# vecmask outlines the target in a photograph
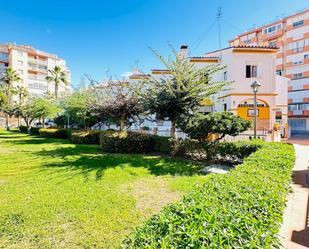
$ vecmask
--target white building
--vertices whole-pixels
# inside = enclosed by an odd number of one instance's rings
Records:
[[[219,72],[214,75],[214,81],[220,81],[224,80],[233,82],[228,89],[212,96],[213,108],[206,107],[204,112],[215,111],[229,111],[242,117],[247,120],[253,120],[253,93],[250,85],[255,81],[259,81],[261,86],[257,95],[258,103],[258,130],[263,130],[268,131],[273,129],[275,123],[279,123],[284,127],[287,122],[288,104],[287,94],[288,90],[288,79],[275,74],[275,56],[278,49],[271,47],[258,46],[252,47],[242,46],[228,47],[228,48],[208,53],[201,57],[186,57],[188,53],[187,46],[182,46],[181,51],[182,55],[197,67],[204,67],[214,63],[225,66],[225,70]],[[145,126],[158,129],[169,129],[170,125],[168,121],[160,121],[155,123],[147,122]],[[168,77],[171,73],[167,70],[152,70],[152,75],[158,77]],[[142,80],[149,76],[136,72],[129,77],[132,83],[137,80]]]
[[[14,82],[13,88],[18,85],[27,88],[30,96],[40,96],[44,94],[48,91],[53,94],[54,92],[54,84],[50,82],[47,82],[46,77],[48,74],[48,70],[52,70],[55,66],[59,66],[66,72],[67,76],[67,80],[69,84],[66,86],[62,84],[59,87],[59,95],[66,92],[70,90],[70,72],[66,65],[65,59],[60,58],[56,55],[41,51],[34,48],[30,46],[23,45],[7,44],[2,44],[0,47],[0,74],[8,67],[12,67],[19,75],[22,81]],[[16,96],[12,99],[16,101]]]

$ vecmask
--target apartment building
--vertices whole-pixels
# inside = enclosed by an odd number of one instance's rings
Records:
[[[47,82],[46,77],[48,74],[48,70],[52,70],[55,66],[59,66],[66,71],[67,75],[67,79],[69,83],[70,83],[70,72],[66,65],[65,59],[60,58],[56,55],[41,51],[30,46],[23,45],[7,44],[0,44],[0,73],[3,73],[5,69],[10,66],[20,75],[21,81],[17,82],[14,82],[14,86],[23,86],[27,88],[30,96],[41,96],[47,92],[54,93],[54,87],[53,83]],[[60,85],[59,90],[59,94],[64,93],[70,90],[70,84],[66,86],[64,85]],[[13,96],[13,100],[17,100],[17,96]]]
[[[263,26],[254,29],[239,35],[229,42],[231,46],[267,46],[278,47],[279,49],[276,54],[275,66],[275,70],[278,75],[284,76],[290,79],[288,89],[289,119],[289,123],[293,133],[309,131],[309,9],[304,10]]]
[[[213,78],[214,81],[231,81],[234,83],[225,90],[217,94],[212,96],[201,112],[220,111],[229,111],[240,116],[245,119],[253,121],[254,105],[251,84],[255,81],[259,81],[261,86],[257,95],[257,112],[258,116],[257,129],[267,131],[272,130],[275,123],[280,123],[284,130],[287,122],[288,107],[287,92],[289,79],[281,76],[275,73],[277,48],[266,46],[234,46],[208,53],[200,57],[188,57],[188,46],[181,46],[181,53],[183,58],[188,60],[199,68],[208,66],[214,64],[218,64],[225,67],[224,70],[216,73]],[[145,125],[151,128],[162,129],[169,129],[170,125],[168,121],[160,121],[156,123],[145,123]],[[135,70],[130,77],[130,82],[132,83],[144,79],[149,76]],[[171,71],[156,69],[151,72],[152,77],[169,77]]]

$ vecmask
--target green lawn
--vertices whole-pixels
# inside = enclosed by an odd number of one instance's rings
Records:
[[[204,182],[208,177],[195,174],[201,167],[185,161],[173,160],[165,157],[142,155],[122,155],[100,154],[98,146],[82,145],[76,145],[64,140],[39,138],[17,133],[11,133],[0,131],[0,248],[104,248],[117,247],[123,238],[145,219],[168,203],[179,200],[182,195],[191,191],[195,184]]]

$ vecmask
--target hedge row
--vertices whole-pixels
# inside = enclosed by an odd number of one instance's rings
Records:
[[[43,128],[39,129],[39,135],[46,138],[57,138],[68,139],[70,137],[71,131],[70,129],[56,128]]]
[[[282,218],[295,158],[293,146],[287,144],[273,143],[264,143],[261,149],[245,159],[243,163],[226,175],[212,175],[206,183],[197,188],[180,202],[165,207],[160,214],[154,216],[133,232],[123,243],[123,248],[279,248],[280,244],[277,236]]]
[[[39,130],[43,128],[35,127],[31,127],[30,130],[30,134],[33,135],[39,135]],[[26,126],[19,126],[19,131],[23,133],[28,133],[28,127]]]
[[[157,152],[169,154],[171,150],[171,142],[169,137],[163,137],[141,133],[131,132],[125,132],[127,131],[120,132],[114,131],[116,132],[106,132],[100,134],[100,144],[102,151],[112,153],[138,153]]]
[[[100,144],[100,134],[107,131],[89,130],[78,130],[72,132],[70,139],[73,143],[80,144]]]
[[[29,132],[33,135],[38,135],[49,138],[55,138],[70,139],[73,143],[80,144],[100,144],[102,151],[112,153],[146,153],[150,152],[155,153],[171,154],[173,146],[170,138],[147,134],[143,133],[111,131],[85,130],[75,130],[59,128],[36,128],[32,127]],[[228,161],[237,162],[248,156],[262,146],[263,142],[259,141],[252,142],[248,141],[235,142],[235,143],[224,142],[216,143],[210,146],[206,143],[200,143],[194,140],[185,140],[180,144],[180,148],[174,148],[175,155],[184,156],[193,155],[194,159],[200,159],[198,153],[202,157],[206,157],[207,160],[218,161]],[[20,131],[27,133],[28,131],[26,126],[20,126]]]

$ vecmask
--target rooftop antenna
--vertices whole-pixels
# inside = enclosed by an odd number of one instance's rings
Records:
[[[138,71],[139,68],[139,59],[136,59],[135,62],[135,66]]]
[[[218,24],[219,40],[219,48],[221,51],[222,46],[221,41],[221,26],[222,12],[222,8],[220,7],[219,6],[218,11],[216,16]]]

